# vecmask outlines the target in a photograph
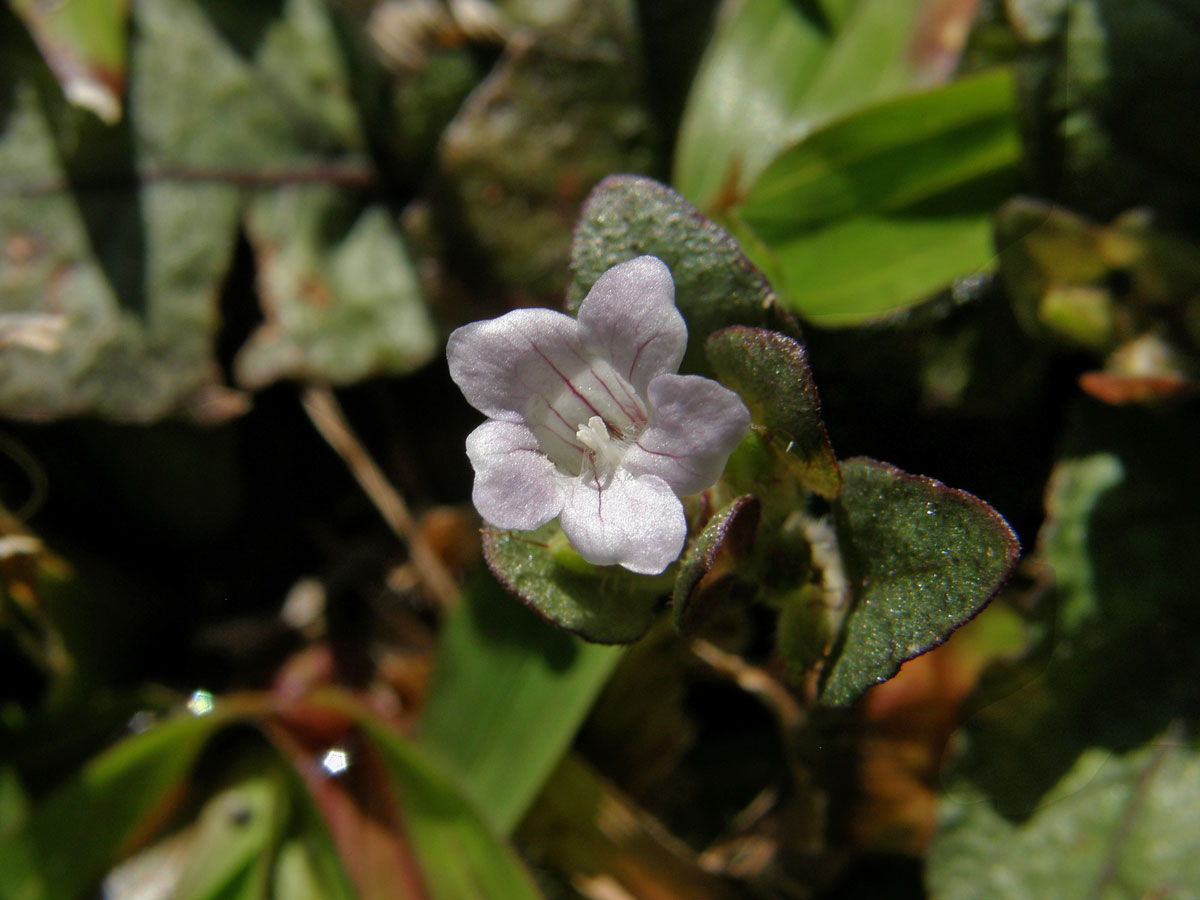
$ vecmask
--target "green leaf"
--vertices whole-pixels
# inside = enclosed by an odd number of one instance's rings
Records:
[[[841,486],[841,474],[820,414],[820,403],[802,344],[785,335],[756,328],[732,327],[711,335],[705,348],[719,380],[741,395],[751,411],[753,420],[769,429],[773,443],[798,462],[795,472],[807,487],[829,498],[837,496]]]
[[[550,626],[512,599],[492,579],[478,579],[441,628],[434,673],[422,719],[420,747],[458,773],[463,790],[473,798],[491,825],[502,835],[511,832],[565,750],[621,654],[619,650],[585,642]]]
[[[544,619],[589,641],[607,644],[629,643],[637,640],[650,628],[656,617],[659,598],[671,588],[660,579],[632,574],[617,566],[597,567],[588,564],[570,547],[556,521],[531,532],[484,532],[484,551],[490,568],[500,582]]]
[[[651,179],[628,176],[613,176],[600,183],[588,198],[576,226],[572,251],[572,280],[568,295],[568,306],[575,310],[597,278],[610,267],[640,254],[656,255],[668,265],[674,278],[677,304],[689,327],[690,339],[684,369],[707,371],[702,344],[710,333],[733,324],[769,327],[797,334],[796,322],[777,304],[769,282],[747,260],[729,232],[707,219],[675,191]]]
[[[1028,820],[1015,823],[1001,816],[980,793],[963,793],[944,800],[940,809],[941,829],[930,854],[926,877],[932,895],[940,900],[1002,900],[1035,897],[1094,897],[1109,900],[1136,900],[1148,897],[1192,897],[1200,887],[1200,861],[1192,839],[1194,810],[1200,802],[1200,757],[1192,743],[1181,740],[1183,728],[1175,728],[1150,745],[1119,757],[1099,748],[1086,751]]]
[[[31,852],[37,861],[44,889],[34,893],[31,886],[11,896],[32,898],[42,896],[56,900],[71,900],[96,883],[130,837],[169,799],[215,731],[227,724],[231,716],[219,710],[204,716],[181,715],[124,740],[91,761],[36,809],[25,827],[0,840],[0,872],[18,871]],[[9,897],[0,886],[0,896]]]
[[[344,385],[378,374],[401,375],[414,371],[440,350],[440,342],[424,303],[418,279],[391,214],[378,204],[362,208],[335,189],[321,186],[293,186],[257,195],[247,212],[247,231],[260,259],[259,292],[268,319],[240,350],[235,364],[238,383],[255,390],[284,377]]]
[[[733,215],[758,238],[747,249],[769,255],[768,266],[787,305],[804,316],[831,325],[853,324],[909,306],[952,281],[987,265],[994,257],[991,229],[992,211],[1016,184],[1020,142],[1013,111],[1014,90],[1011,72],[995,69],[939,88],[884,102],[833,123],[783,152],[767,167]]]
[[[852,591],[852,606],[821,679],[820,700],[836,707],[851,703],[867,688],[894,675],[902,663],[933,648],[982,609],[1006,580],[1020,552],[1016,537],[1002,517],[979,499],[928,478],[910,475],[884,463],[858,458],[842,463],[843,489],[835,505],[838,537]]]
[[[68,100],[78,106],[89,110],[110,124],[121,118],[126,72],[126,37],[129,0],[78,0],[71,2],[48,4],[34,0],[9,0],[9,4],[24,20]]]
[[[839,115],[910,88],[922,77],[922,63],[913,46],[920,16],[929,6],[919,0],[832,0],[818,4],[771,0],[749,0],[730,4],[701,63],[681,123],[672,180],[682,193],[707,212],[719,212],[738,201],[781,148]]]
[[[727,590],[736,574],[737,560],[748,552],[753,544],[762,505],[756,497],[746,495],[737,498],[713,516],[683,555],[673,594],[673,616],[676,627],[682,635],[691,635],[699,629]]]
[[[402,812],[404,824],[414,844],[432,900],[488,900],[498,897],[514,900],[538,900],[540,894],[516,856],[497,835],[470,800],[456,787],[453,779],[415,746],[370,715],[363,715],[360,710],[356,717],[382,758],[394,787],[394,798]]]

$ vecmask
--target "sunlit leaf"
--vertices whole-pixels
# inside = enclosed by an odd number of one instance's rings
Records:
[[[108,123],[116,122],[121,116],[126,73],[126,37],[129,0],[78,0],[74,2],[46,3],[39,0],[9,0],[10,6],[22,17],[59,82],[66,97],[76,105],[89,110]]]
[[[821,3],[799,3],[788,0],[747,0],[725,4],[722,17],[695,79],[681,125],[672,180],[681,192],[706,212],[720,212],[738,201],[773,157],[788,144],[843,113],[910,88],[922,78],[919,56],[911,51],[923,2],[916,0],[839,0]]]
[[[979,499],[928,478],[910,475],[883,463],[857,458],[842,463],[843,489],[835,505],[840,549],[846,559],[853,604],[822,676],[821,701],[833,705],[848,705],[868,687],[892,676],[903,662],[942,643],[955,629],[978,613],[1002,585],[1016,561],[1019,549],[1014,533],[1001,516]]]
[[[1010,72],[994,70],[939,88],[884,102],[832,123],[782,152],[755,182],[743,204],[731,211],[760,241],[746,246],[751,255],[762,254],[785,303],[806,317],[831,325],[855,323],[912,305],[934,291],[989,264],[994,258],[991,228],[992,210],[1015,187],[1020,146],[1013,110],[1014,90]]]
[[[430,755],[458,773],[464,788],[499,834],[510,832],[557,762],[620,656],[618,649],[588,643],[549,626],[486,578],[475,581],[443,627],[438,647],[436,667],[422,721],[420,744]]]

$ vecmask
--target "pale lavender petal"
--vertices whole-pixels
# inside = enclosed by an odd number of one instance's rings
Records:
[[[665,482],[654,476],[638,476],[619,468],[607,486],[601,490],[585,479],[574,479],[569,483],[561,516],[561,525],[568,540],[584,559],[596,565],[619,564],[630,571],[640,574],[659,574],[680,555],[686,539],[687,528],[681,502]]]
[[[713,380],[693,375],[685,376],[667,374],[656,377],[649,386],[648,392],[655,420],[624,456],[623,466],[635,472],[655,475],[665,480],[680,497],[696,493],[712,485],[720,476],[730,455],[747,433],[751,416],[739,396]]]
[[[563,506],[563,492],[560,486],[561,478],[554,464],[540,451],[534,434],[524,425],[492,420],[478,427],[467,438],[466,447],[475,475],[472,500],[477,510],[486,521],[499,528],[529,530],[539,527],[557,516]]]
[[[475,323],[456,329],[449,338],[447,353],[451,376],[472,405],[494,419],[525,423],[534,430],[542,450],[563,470],[576,475],[580,470],[584,449],[574,438],[579,428],[596,415],[621,432],[640,430],[648,418],[644,405],[634,390],[605,360],[583,350],[576,321],[556,311],[516,310],[498,318]]]
[[[563,382],[553,371],[553,359],[579,359],[581,351],[577,322],[565,314],[545,309],[519,309],[496,318],[471,323],[456,329],[450,336],[447,345],[447,357],[451,376],[471,405],[490,418],[516,422],[523,420],[530,398],[548,387],[556,390]]]
[[[617,371],[643,396],[651,380],[659,374],[677,371],[687,345],[687,327],[674,302],[674,285],[670,271],[662,261],[652,256],[641,256],[610,268],[597,279],[579,309],[578,318],[581,335],[586,346],[610,360]]]

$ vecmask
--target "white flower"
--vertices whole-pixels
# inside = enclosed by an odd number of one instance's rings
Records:
[[[564,534],[582,558],[596,565],[618,564],[635,573],[660,574],[683,550],[687,528],[680,498],[712,486],[750,425],[749,413],[737,394],[705,377],[675,374],[687,344],[687,328],[674,303],[674,286],[668,266],[653,256],[643,256],[612,267],[597,280],[580,307],[577,319],[548,309],[523,309],[456,329],[449,338],[447,353],[451,375],[470,404],[490,418],[467,438],[467,452],[475,472],[473,503],[485,520],[502,529],[532,530],[559,516]]]

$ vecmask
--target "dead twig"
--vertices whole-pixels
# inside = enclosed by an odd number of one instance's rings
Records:
[[[309,386],[302,393],[302,404],[315,427],[341,458],[395,535],[407,545],[412,563],[426,589],[443,609],[449,608],[458,600],[458,587],[443,562],[433,551],[418,530],[404,499],[391,484],[352,430],[332,390],[327,387]]]

